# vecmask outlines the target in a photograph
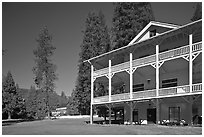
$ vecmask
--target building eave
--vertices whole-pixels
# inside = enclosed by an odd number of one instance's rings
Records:
[[[143,41],[136,42],[131,44],[129,44],[126,46],[113,50],[97,56],[91,58],[82,62],[85,62],[83,63],[87,62],[91,63],[91,61],[92,61],[99,58],[110,55],[113,53],[119,52],[121,50],[132,47],[132,46],[139,45],[143,43],[145,43],[149,41],[152,41],[154,39],[158,39],[159,37],[163,37],[168,34],[172,33],[184,28],[197,23],[202,21],[202,19],[192,22],[189,23],[185,25],[177,27],[173,29],[157,35]]]

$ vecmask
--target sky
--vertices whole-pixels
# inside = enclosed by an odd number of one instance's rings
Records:
[[[82,31],[85,30],[85,21],[89,12],[97,12],[101,10],[105,16],[106,23],[110,29],[111,27],[114,7],[112,2],[88,2],[84,3],[80,2],[74,3],[70,2],[62,3],[51,3],[47,2],[43,3],[39,3],[29,2],[25,3],[3,2],[2,5],[2,48],[6,49],[6,53],[2,56],[2,75],[6,75],[8,71],[11,71],[15,82],[19,85],[20,88],[25,88],[30,89],[30,85],[34,85],[34,75],[31,69],[35,66],[33,50],[36,49],[37,45],[36,39],[41,29],[46,25],[49,31],[49,32],[54,37],[52,42],[56,49],[53,58],[53,63],[57,65],[57,71],[58,79],[56,82],[56,91],[59,95],[63,90],[68,97],[74,89],[77,78],[80,47],[83,39],[83,35]],[[185,2],[179,3],[153,2],[151,3],[156,22],[158,21],[183,25],[190,22],[196,6],[196,3]]]

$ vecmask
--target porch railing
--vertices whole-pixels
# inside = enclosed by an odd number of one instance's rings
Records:
[[[98,77],[107,75],[109,70],[108,68],[105,68],[101,69],[94,71],[94,76]]]
[[[154,55],[156,54],[152,55],[142,58],[134,60],[133,61],[133,67],[139,66],[147,64],[152,63],[156,61],[156,55]]]
[[[190,53],[189,52],[189,45],[181,47],[175,49],[166,51],[159,54],[159,61],[169,59],[183,55]]]
[[[93,103],[107,102],[109,101],[109,96],[99,96],[101,97],[96,97],[93,99]]]
[[[175,87],[165,88],[159,89],[159,96],[174,95],[186,93],[189,93],[190,92],[190,88],[189,85],[185,85],[183,86],[179,86]]]
[[[197,83],[199,84],[193,84],[192,87],[192,92],[202,92],[202,83]]]
[[[194,52],[202,50],[202,42],[196,42],[198,43],[194,43],[192,46],[192,52]]]
[[[146,98],[151,97],[155,97],[156,95],[156,89],[152,89],[154,90],[147,90],[143,91],[133,92],[133,99]]]
[[[159,53],[159,61],[173,59],[171,58],[176,58],[184,55],[189,54],[190,48],[189,50],[190,46],[188,45],[186,46],[184,46],[174,49]],[[133,60],[133,67],[141,66],[151,64],[149,63],[154,63],[156,60],[156,54],[145,57]],[[111,67],[111,71],[114,73],[115,72],[119,72],[124,70],[129,69],[129,61],[123,63],[116,65],[115,65]],[[109,70],[108,68],[109,67],[94,71],[94,76],[98,77],[107,75]],[[192,52],[196,52],[202,50],[202,42],[197,42],[192,45]]]
[[[119,94],[111,95],[111,101],[122,100],[126,100],[130,99],[130,93],[121,93],[123,94]]]
[[[114,72],[118,72],[122,71],[126,69],[129,69],[129,65],[130,67],[129,62],[130,61],[126,62],[116,65],[112,66],[111,71]]]

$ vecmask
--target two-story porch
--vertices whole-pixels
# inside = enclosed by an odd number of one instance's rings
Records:
[[[132,41],[130,45],[121,48],[88,60],[91,64],[91,116],[93,113],[93,107],[104,105],[109,109],[109,121],[111,118],[111,112],[112,108],[122,107],[124,110],[124,121],[127,121],[131,123],[135,122],[150,121],[160,123],[165,120],[180,120],[184,119],[189,124],[191,125],[194,115],[202,116],[202,45],[202,20],[200,20],[189,24],[165,31],[157,35],[141,41],[140,40]],[[92,116],[91,117],[91,124],[93,121]]]

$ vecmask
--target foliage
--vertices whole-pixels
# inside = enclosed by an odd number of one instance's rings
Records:
[[[68,99],[65,94],[64,91],[62,91],[60,96],[59,97],[59,103],[58,107],[66,107],[68,102]]]
[[[49,33],[47,27],[43,28],[38,37],[36,41],[37,41],[38,45],[37,50],[36,48],[33,52],[36,58],[35,60],[36,66],[32,68],[35,75],[35,83],[40,90],[46,94],[45,100],[46,106],[47,107],[46,111],[48,114],[48,118],[50,113],[49,96],[49,92],[54,92],[55,83],[53,82],[57,79],[56,72],[56,65],[54,65],[51,61],[51,57],[53,56],[55,48],[52,44],[52,37]]]
[[[36,91],[35,87],[31,86],[30,90],[29,90],[27,99],[26,100],[26,107],[27,117],[30,119],[42,119],[46,117],[46,99],[46,93],[39,89],[37,90]],[[60,102],[68,102],[68,98],[66,101],[65,98],[66,97],[64,93],[63,97],[54,92],[49,92],[49,102],[50,110],[57,110],[55,109],[59,107],[63,107],[67,106],[63,104],[64,106],[61,105]]]
[[[108,29],[105,23],[104,15],[100,11],[98,15],[94,13],[89,13],[85,23],[86,23],[86,27],[84,32],[84,37],[81,46],[80,58],[78,68],[79,68],[77,81],[76,86],[76,87],[73,94],[72,95],[72,101],[75,103],[69,104],[73,107],[72,105],[76,105],[75,109],[73,110],[77,111],[76,110],[81,114],[89,114],[90,110],[90,98],[91,100],[90,93],[91,86],[90,71],[90,64],[86,63],[83,63],[83,61],[106,52],[110,50],[110,38],[108,33]]]
[[[67,110],[67,114],[70,115],[78,115],[79,113],[79,111],[76,104],[79,104],[77,102],[77,98],[75,96],[75,92],[76,94],[75,90],[73,90],[72,94],[69,98],[68,96]]]
[[[197,3],[195,11],[193,16],[191,20],[194,21],[201,19],[202,19],[202,3]]]
[[[21,93],[21,90],[17,84],[16,85],[16,92],[17,90],[16,95],[16,101],[15,99],[16,103],[16,106],[14,110],[15,114],[14,113],[15,117],[13,118],[23,118],[21,119],[27,118],[26,111],[25,99],[24,98]]]
[[[7,76],[3,78],[2,85],[2,112],[7,114],[8,115],[8,119],[10,119],[12,114],[14,111],[16,107],[16,88],[14,80],[10,71],[7,74]]]
[[[153,12],[152,11],[151,4],[146,2],[138,2],[140,3],[134,2],[120,2],[118,3],[114,3],[115,8],[114,10],[113,21],[112,34],[111,38],[112,36],[111,42],[112,40],[113,49],[115,49],[128,45],[129,43],[141,30],[143,28],[152,20],[154,20]]]

